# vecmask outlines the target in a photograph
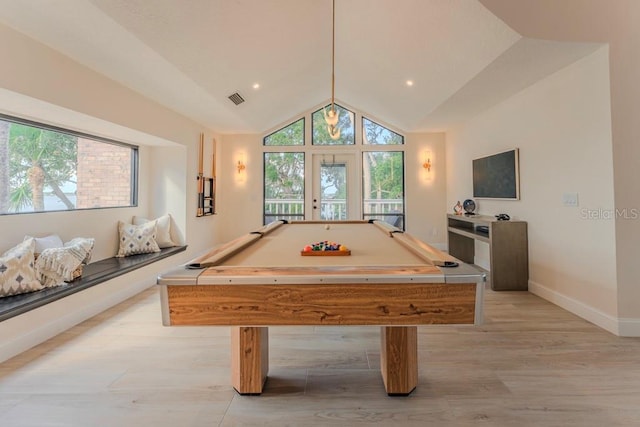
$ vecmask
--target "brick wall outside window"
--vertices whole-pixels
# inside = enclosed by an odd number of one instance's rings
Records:
[[[91,208],[106,206],[129,206],[131,202],[131,174],[132,152],[130,148],[79,138],[77,148],[77,190],[76,209]]]

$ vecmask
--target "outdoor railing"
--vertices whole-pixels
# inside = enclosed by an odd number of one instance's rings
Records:
[[[265,216],[300,216],[304,215],[304,205],[303,201],[294,199],[269,199],[265,201]],[[363,212],[367,215],[403,213],[403,199],[365,199]],[[329,220],[335,220],[346,219],[347,204],[345,199],[335,199],[331,200],[323,200],[319,207],[321,210],[321,218]]]

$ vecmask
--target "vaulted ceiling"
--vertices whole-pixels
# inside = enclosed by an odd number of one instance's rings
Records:
[[[324,104],[331,96],[331,0],[47,0],[0,0],[0,21],[116,81],[200,123],[222,133],[244,133],[265,132],[307,110]],[[523,38],[497,18],[477,0],[336,0],[336,98],[338,102],[367,112],[373,117],[407,132],[444,130],[507,98],[531,84],[593,51],[597,45],[548,41]],[[237,106],[227,98],[237,91],[246,101]]]

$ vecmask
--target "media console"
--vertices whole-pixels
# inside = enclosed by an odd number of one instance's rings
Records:
[[[492,290],[528,290],[528,280],[529,276],[528,263],[528,248],[527,225],[526,221],[499,221],[490,216],[474,215],[457,215],[449,214],[447,217],[449,254],[469,264],[474,264],[475,248],[475,241],[478,240],[489,244],[490,252],[490,271],[489,275]]]

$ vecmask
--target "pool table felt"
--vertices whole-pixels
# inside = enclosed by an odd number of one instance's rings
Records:
[[[367,277],[378,280],[414,280],[418,274],[423,281],[443,282],[443,275],[441,270],[431,264],[423,253],[421,257],[401,243],[401,239],[407,240],[403,234],[390,234],[389,229],[384,226],[359,222],[355,223],[334,223],[326,230],[323,223],[293,223],[271,228],[263,237],[254,240],[233,255],[226,258],[215,266],[202,271],[197,280],[197,284],[217,283],[226,276],[234,283],[241,283],[243,275],[252,282],[268,276],[282,276],[294,281],[293,276],[304,276],[304,283],[309,283],[315,275],[320,282],[338,281],[345,277],[351,279]],[[306,245],[320,240],[329,240],[343,244],[351,249],[352,255],[347,257],[305,257],[300,255],[300,249]]]
[[[374,225],[365,223],[345,224],[338,223],[332,224],[328,230],[324,228],[325,224],[318,223],[292,224],[285,224],[275,229],[235,255],[224,261],[222,265],[273,267],[295,267],[328,265],[339,266],[424,265],[425,261],[397,243],[390,235]],[[300,255],[300,251],[307,245],[324,240],[336,242],[346,246],[351,250],[352,256],[328,259],[307,258]]]

